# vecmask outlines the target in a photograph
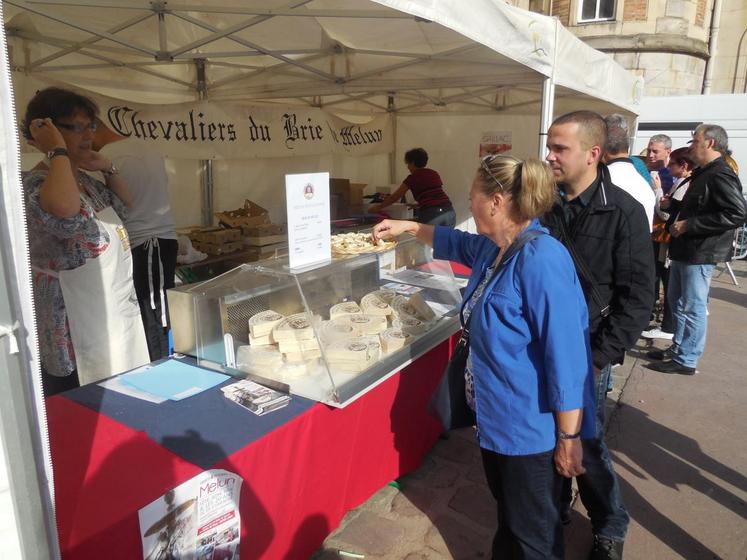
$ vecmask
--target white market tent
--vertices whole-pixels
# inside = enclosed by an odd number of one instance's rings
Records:
[[[89,92],[132,102],[161,104],[188,103],[204,97],[212,104],[315,108],[362,123],[376,115],[389,115],[394,141],[387,152],[355,158],[325,154],[309,158],[279,154],[274,161],[215,162],[212,172],[216,210],[239,207],[246,195],[269,208],[276,221],[285,213],[275,194],[285,172],[324,170],[375,186],[399,182],[406,172],[401,161],[403,151],[422,144],[431,154],[430,165],[440,171],[455,201],[460,222],[468,218],[466,194],[476,162],[477,146],[482,131],[512,131],[513,153],[522,156],[537,155],[540,145],[538,134],[546,129],[556,103],[556,114],[576,107],[635,113],[642,83],[607,57],[585,45],[553,19],[512,7],[499,0],[442,1],[410,0],[311,0],[256,2],[233,0],[187,4],[141,0],[4,0],[5,19],[18,106],[22,108],[36,89],[51,84],[73,85]],[[170,166],[177,224],[188,225],[203,219],[193,201],[202,199],[198,159]],[[205,154],[205,159],[221,159],[219,154]]]
[[[344,153],[276,154],[236,158],[208,152],[203,156],[169,154],[172,205],[179,226],[200,222],[211,210],[236,208],[248,197],[269,209],[274,220],[282,220],[284,209],[278,194],[284,173],[323,170],[374,186],[398,182],[407,174],[401,160],[404,150],[423,145],[432,157],[428,165],[440,171],[463,224],[467,218],[467,191],[477,163],[477,151],[483,132],[510,132],[512,152],[521,157],[543,154],[544,136],[553,115],[580,108],[636,115],[643,83],[605,55],[585,45],[553,19],[509,6],[501,0],[264,0],[207,0],[192,4],[154,0],[4,0],[2,6],[7,49],[3,48],[0,153],[3,210],[1,287],[8,286],[9,311],[0,305],[0,325],[20,324],[19,353],[9,354],[1,337],[0,358],[13,358],[19,371],[37,371],[36,341],[19,176],[31,161],[28,147],[18,145],[12,100],[19,115],[35,91],[49,85],[76,87],[101,99],[168,107],[205,101],[210,106],[313,111],[359,123],[385,118],[390,138],[385,150],[354,157]],[[54,550],[54,524],[46,523],[42,512],[50,512],[52,486],[48,449],[31,436],[37,429],[47,438],[40,384],[28,388],[16,380],[15,385],[0,388],[0,395],[16,403],[16,409],[0,406],[4,426],[25,425],[27,430],[4,436],[24,464],[45,463],[37,479],[16,473],[14,481],[35,499],[16,508],[22,541],[29,550]],[[37,536],[47,533],[49,544]]]

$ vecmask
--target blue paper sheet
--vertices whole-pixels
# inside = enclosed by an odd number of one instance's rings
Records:
[[[120,381],[139,390],[174,401],[178,401],[194,395],[213,387],[227,380],[229,376],[201,368],[174,359],[170,359],[145,370],[122,375]]]

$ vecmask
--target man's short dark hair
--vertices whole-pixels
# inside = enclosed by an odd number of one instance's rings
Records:
[[[585,149],[589,149],[596,144],[604,151],[606,145],[607,131],[607,127],[603,118],[596,112],[584,110],[568,113],[557,118],[553,121],[552,126],[574,123],[578,124],[582,144]]]
[[[626,117],[620,114],[611,114],[604,118],[607,128],[607,138],[604,151],[610,154],[628,153],[630,147],[628,123]]]
[[[713,124],[703,123],[697,127],[695,132],[702,131],[704,140],[714,140],[714,150],[724,154],[728,151],[728,135],[723,127]]]
[[[423,168],[427,165],[428,159],[428,153],[422,148],[416,148],[409,150],[405,153],[404,158],[405,163],[412,163],[415,167],[419,168]]]
[[[78,112],[84,113],[93,122],[99,111],[97,104],[91,99],[73,91],[54,87],[49,87],[37,92],[35,96],[28,103],[22,127],[22,133],[26,139],[31,140],[32,138],[29,127],[32,120],[40,118],[49,118],[54,122],[61,118],[71,118]]]

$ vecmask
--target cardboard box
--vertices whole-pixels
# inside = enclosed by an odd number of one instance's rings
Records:
[[[221,245],[227,243],[241,241],[241,229],[213,228],[205,228],[199,230],[193,231],[189,238],[194,242],[198,242],[215,245]]]
[[[363,193],[367,185],[366,183],[351,183],[349,179],[335,178],[330,178],[330,190],[331,202],[330,206],[331,212],[333,218],[340,218],[350,216],[354,207],[359,208],[363,203]]]
[[[230,211],[218,212],[215,215],[221,223],[233,228],[252,227],[264,224],[270,223],[269,215],[268,211],[250,200],[246,199],[243,208]]]

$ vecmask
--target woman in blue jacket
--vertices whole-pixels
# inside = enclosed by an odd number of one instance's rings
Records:
[[[482,161],[470,191],[470,206],[479,236],[454,229],[405,221],[384,220],[374,228],[374,239],[395,237],[408,231],[434,247],[434,257],[462,263],[472,269],[462,308],[462,322],[469,325],[470,347],[465,374],[467,402],[476,413],[478,437],[488,484],[497,502],[498,529],[493,542],[493,558],[542,559],[563,557],[563,536],[559,507],[562,478],[583,474],[581,437],[594,437],[594,399],[592,366],[588,332],[587,307],[572,260],[564,247],[541,227],[536,218],[551,209],[556,190],[550,169],[537,160],[522,161],[509,156],[489,156]],[[503,254],[522,233],[534,230],[540,233],[500,264]]]

